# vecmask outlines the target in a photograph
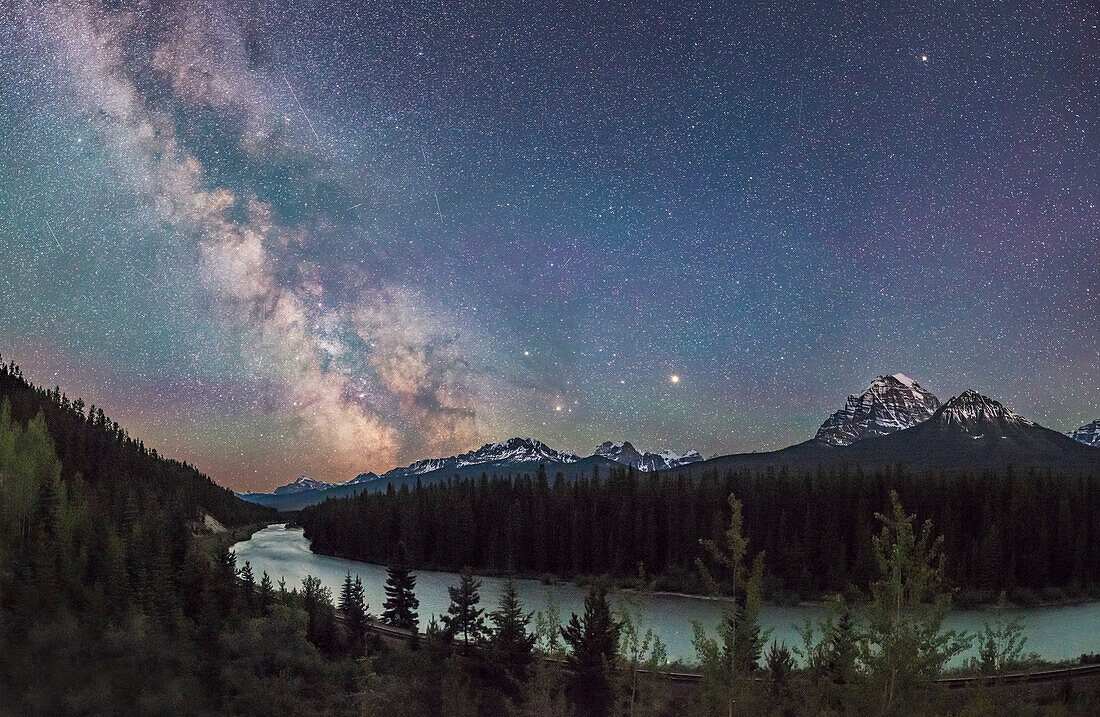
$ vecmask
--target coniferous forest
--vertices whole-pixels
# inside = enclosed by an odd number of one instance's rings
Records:
[[[355,702],[350,689],[314,691],[315,684],[351,685],[346,639],[323,627],[334,613],[329,595],[315,584],[276,587],[268,576],[252,576],[249,566],[237,566],[227,547],[231,532],[213,536],[205,525],[207,515],[230,530],[265,524],[271,517],[268,510],[242,501],[187,464],[161,458],[96,409],[59,392],[30,386],[13,363],[0,368],[0,645],[0,715],[115,714],[257,714],[346,713]]]
[[[630,581],[642,566],[662,590],[704,592],[695,564],[701,555],[700,540],[717,536],[728,519],[727,495],[742,499],[750,552],[767,554],[766,590],[773,599],[815,598],[825,594],[854,592],[867,585],[875,570],[870,538],[876,527],[874,515],[888,504],[889,490],[897,490],[904,504],[922,518],[929,518],[944,535],[948,578],[961,602],[993,600],[1002,591],[1021,604],[1095,594],[1100,587],[1100,478],[1014,470],[924,475],[897,469],[872,472],[845,469],[792,472],[784,469],[696,476],[647,474],[626,469],[576,480],[548,479],[545,473],[508,478],[486,476],[331,500],[301,511],[299,519],[316,552],[387,564],[402,544],[417,567],[455,571],[465,566],[494,573],[575,578],[597,576]]]
[[[624,472],[567,483],[534,477],[461,481],[325,503],[301,515],[316,542],[339,519],[344,540],[370,532],[394,551],[361,556],[390,563],[385,605],[366,605],[362,582],[349,572],[338,595],[312,576],[293,586],[237,562],[228,544],[276,518],[268,510],[239,500],[193,468],[158,456],[96,409],[27,383],[14,363],[0,368],[0,673],[0,715],[112,714],[357,715],[583,715],[776,714],[981,714],[1023,702],[1024,710],[1048,706],[1089,715],[1098,701],[1086,683],[1079,693],[969,692],[956,699],[931,682],[975,638],[981,649],[968,668],[986,680],[1024,665],[1019,621],[996,621],[976,637],[941,628],[951,600],[949,575],[970,576],[943,558],[964,536],[935,540],[930,519],[921,524],[888,486],[899,486],[918,508],[957,531],[953,510],[1012,510],[999,551],[967,556],[977,562],[1002,555],[1023,576],[1035,569],[1019,541],[1028,524],[1052,562],[1045,583],[983,575],[972,583],[982,589],[1087,588],[1095,554],[1079,549],[1064,564],[1051,557],[1069,543],[1080,545],[1091,522],[1089,481],[1072,482],[1060,492],[1050,476],[981,476],[958,482],[953,490],[901,474],[788,476],[784,473],[704,478],[694,483]],[[508,588],[495,606],[481,603],[479,579],[463,571],[442,621],[420,619],[411,564],[449,562],[486,569],[626,576],[637,562],[666,582],[734,593],[717,625],[694,625],[698,677],[688,685],[672,680],[661,640],[628,610],[611,610],[605,585],[592,585],[582,613],[563,617],[552,604],[535,615]],[[824,621],[805,625],[801,647],[774,643],[758,620],[767,590],[828,590],[865,580],[866,619],[854,620],[842,597],[834,599]],[[847,558],[835,572],[809,570],[814,559],[828,569],[830,546]],[[847,502],[866,508],[871,519],[862,523],[856,509],[824,517]],[[799,550],[780,550],[782,535],[795,536]],[[379,621],[400,633],[377,632]],[[695,579],[687,565],[698,556]]]

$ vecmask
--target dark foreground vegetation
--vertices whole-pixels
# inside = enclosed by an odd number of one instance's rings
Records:
[[[600,575],[618,583],[631,580],[640,564],[657,579],[658,589],[699,593],[707,591],[694,563],[702,554],[699,540],[717,537],[730,517],[725,497],[733,493],[743,499],[745,527],[752,536],[748,554],[767,553],[764,586],[770,599],[814,599],[830,593],[862,593],[877,571],[870,538],[877,528],[873,514],[888,504],[889,491],[896,489],[905,505],[943,531],[948,556],[947,577],[961,603],[992,601],[1003,591],[1018,603],[1100,596],[1100,478],[1007,470],[970,473],[913,475],[901,468],[871,472],[839,468],[804,472],[778,470],[707,473],[700,477],[648,475],[625,469],[572,481],[548,480],[545,473],[513,479],[482,477],[332,500],[302,510],[298,519],[316,552],[384,564],[394,561],[396,546],[404,542],[415,567],[456,571],[466,565],[484,573],[574,578]]]
[[[161,459],[106,418],[57,392],[32,388],[10,364],[0,374],[0,714],[474,715],[887,714],[1094,714],[1100,705],[1094,688],[1080,685],[1048,695],[1005,695],[995,686],[996,674],[1014,666],[1022,651],[1017,623],[994,623],[981,637],[981,657],[972,667],[990,678],[991,688],[954,696],[928,682],[970,637],[942,632],[939,621],[947,605],[942,545],[889,498],[871,539],[870,601],[863,622],[854,621],[839,598],[823,624],[805,626],[803,646],[774,645],[756,622],[769,556],[749,550],[741,504],[731,498],[713,540],[703,544],[697,571],[703,585],[735,594],[720,625],[696,628],[701,683],[685,685],[669,678],[662,645],[632,614],[610,611],[604,591],[593,587],[582,614],[572,616],[563,630],[555,607],[532,616],[510,591],[492,607],[480,604],[478,581],[467,572],[451,593],[451,608],[442,620],[421,624],[407,552],[396,549],[383,606],[372,606],[389,625],[413,629],[407,638],[383,640],[372,628],[371,606],[363,604],[363,588],[351,574],[336,597],[314,577],[289,587],[234,561],[228,537],[270,519],[265,509],[241,502],[187,465]],[[202,521],[209,514],[232,532],[211,536]]]

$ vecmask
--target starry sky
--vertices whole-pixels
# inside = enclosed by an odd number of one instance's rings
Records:
[[[152,447],[194,463],[234,490],[268,490],[303,473],[330,482],[523,434],[585,455],[605,439],[628,439],[647,450],[696,448],[705,454],[777,448],[810,437],[827,414],[881,373],[905,372],[944,399],[971,387],[1052,428],[1066,431],[1100,416],[1100,8],[1091,2],[734,3],[580,2],[574,3],[233,0],[9,2],[0,6],[0,352],[21,364],[28,378],[94,402]]]

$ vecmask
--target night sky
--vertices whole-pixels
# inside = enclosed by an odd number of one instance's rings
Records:
[[[1092,2],[824,3],[582,3],[301,1],[45,3],[10,0],[0,6],[0,353],[20,363],[29,379],[81,395],[165,454],[189,460],[232,488],[266,490],[302,474],[333,481],[522,434],[584,454],[605,439],[628,439],[647,449],[695,447],[705,454],[776,448],[808,438],[830,411],[881,373],[904,372],[944,399],[971,387],[1052,428],[1066,431],[1100,416],[1100,6]]]

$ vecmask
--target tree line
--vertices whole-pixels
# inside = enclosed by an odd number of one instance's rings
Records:
[[[631,580],[640,565],[658,580],[658,588],[699,593],[707,589],[694,564],[702,554],[700,540],[716,538],[729,518],[726,495],[742,496],[745,526],[752,536],[748,556],[767,552],[764,591],[773,598],[812,598],[831,593],[860,592],[876,570],[871,543],[874,513],[887,505],[892,488],[922,518],[931,518],[943,532],[950,561],[947,577],[963,602],[989,599],[1003,591],[1022,602],[1095,594],[1100,586],[1100,483],[1095,475],[1066,477],[1050,472],[999,470],[945,474],[913,474],[901,467],[872,471],[845,468],[793,471],[783,468],[690,476],[640,473],[626,468],[567,481],[560,476],[550,481],[541,465],[538,474],[507,477],[484,475],[329,500],[302,510],[298,518],[315,552],[383,564],[394,561],[396,546],[404,544],[415,567],[456,571],[467,565],[481,572],[569,578],[604,575],[618,582]]]
[[[958,646],[958,636],[940,631],[937,618],[945,608],[943,543],[932,541],[894,501],[872,543],[869,619],[855,622],[840,601],[828,620],[805,627],[804,646],[771,645],[756,619],[771,556],[752,549],[751,511],[724,495],[723,520],[699,547],[694,568],[703,586],[732,595],[720,625],[696,628],[696,649],[705,680],[699,689],[677,690],[662,674],[667,668],[661,642],[630,612],[610,610],[605,589],[593,585],[582,611],[564,623],[554,604],[532,615],[508,589],[493,610],[480,604],[479,583],[468,570],[451,591],[451,608],[421,636],[411,550],[397,542],[390,561],[381,619],[414,630],[410,645],[386,645],[367,629],[372,607],[364,603],[362,583],[348,573],[337,595],[313,576],[294,587],[236,562],[228,537],[208,536],[198,525],[204,511],[231,528],[268,519],[269,511],[240,501],[187,465],[162,459],[101,414],[59,393],[33,387],[12,364],[0,369],[0,645],[0,712],[13,714],[380,715],[562,715],[782,714],[944,712],[939,695],[926,684]],[[982,638],[981,668],[992,673],[1012,666],[1019,655],[1019,634],[1011,625],[988,628]],[[1096,706],[1096,695],[1084,693],[1060,701],[1086,711]]]
[[[383,622],[410,629],[411,671],[392,674],[369,702],[385,714],[533,714],[544,715],[769,714],[944,714],[952,701],[930,681],[977,638],[979,655],[969,661],[969,668],[995,682],[998,674],[1021,664],[1024,642],[1021,620],[987,622],[980,636],[943,629],[942,623],[951,603],[944,572],[943,538],[904,509],[896,493],[890,493],[888,509],[874,516],[879,528],[870,541],[877,569],[868,589],[869,599],[858,620],[840,596],[833,598],[824,619],[801,626],[801,644],[792,646],[773,641],[759,622],[766,554],[748,559],[742,504],[735,496],[728,496],[729,521],[716,539],[704,541],[696,568],[713,594],[724,581],[733,590],[716,625],[693,624],[693,643],[701,679],[696,689],[678,692],[669,680],[664,644],[627,608],[611,609],[605,586],[591,584],[581,612],[572,614],[564,627],[553,603],[541,614],[525,613],[511,580],[502,593],[498,609],[487,614],[480,604],[480,581],[467,569],[449,591],[451,603],[441,621],[431,618],[423,638],[417,631],[415,579],[403,561],[388,568]],[[965,706],[978,715],[995,705],[985,692]],[[355,594],[350,572],[345,579],[344,594]],[[410,684],[428,685],[410,696]],[[1082,706],[1095,704],[1093,695]]]

